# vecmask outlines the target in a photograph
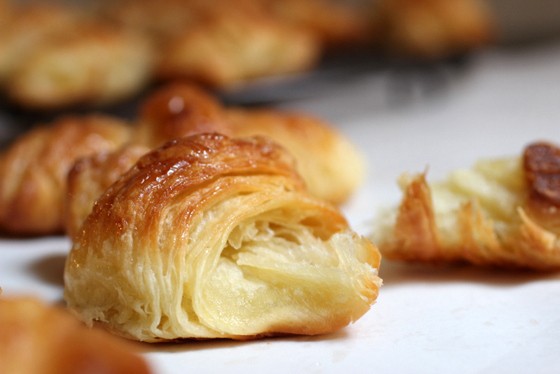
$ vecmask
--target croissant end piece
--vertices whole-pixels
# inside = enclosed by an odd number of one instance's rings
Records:
[[[133,345],[129,342],[121,340],[99,329],[89,329],[63,310],[46,304],[32,297],[20,296],[0,299],[0,373],[34,374],[38,373],[51,374],[89,373],[104,374],[124,374],[131,373],[146,374],[151,372],[146,362],[139,356],[135,354]]]
[[[265,138],[232,139],[218,134],[202,134],[172,141],[144,156],[98,200],[76,236],[65,267],[65,298],[69,307],[86,323],[100,322],[116,333],[136,340],[152,342],[192,338],[222,338],[245,339],[278,334],[321,334],[339,329],[361,317],[376,299],[381,281],[377,274],[380,258],[378,251],[368,240],[351,231],[345,219],[335,207],[309,195],[293,168],[293,160],[287,152]]]
[[[443,182],[428,184],[424,174],[411,177],[403,177],[404,196],[393,223],[388,219],[379,226],[371,239],[378,245],[385,258],[399,260],[429,262],[466,262],[478,265],[551,271],[560,269],[560,212],[558,208],[560,201],[560,190],[557,182],[560,171],[560,151],[555,146],[545,143],[536,143],[528,146],[523,157],[513,157],[505,159],[479,161],[473,168],[455,171]]]

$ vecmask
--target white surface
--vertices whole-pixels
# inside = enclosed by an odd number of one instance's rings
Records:
[[[435,268],[397,264],[384,261],[381,272],[384,282],[378,301],[364,317],[344,330],[328,336],[280,338],[245,342],[215,341],[149,346],[146,354],[156,373],[218,372],[315,373],[560,373],[560,275],[493,271],[462,267]],[[469,166],[478,158],[518,154],[524,145],[536,139],[560,140],[560,45],[532,49],[528,52],[489,52],[477,57],[459,76],[451,76],[444,87],[430,94],[418,95],[413,91],[409,99],[394,106],[386,101],[388,78],[376,75],[364,78],[336,93],[328,93],[317,99],[287,105],[328,119],[353,140],[365,153],[370,167],[366,183],[344,209],[355,230],[367,235],[369,224],[380,207],[396,203],[400,196],[394,180],[404,171],[422,171],[429,165],[429,178],[438,178],[454,168]],[[0,240],[0,285],[6,294],[34,294],[53,302],[61,302],[63,261],[69,244],[63,237],[33,240]]]

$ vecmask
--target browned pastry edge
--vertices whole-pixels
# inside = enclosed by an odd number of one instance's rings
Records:
[[[467,262],[475,265],[516,269],[528,269],[540,271],[555,271],[560,270],[559,210],[550,198],[555,196],[559,185],[556,182],[560,170],[558,166],[558,147],[549,143],[540,142],[528,145],[525,150],[520,173],[525,180],[514,181],[523,186],[523,191],[512,208],[514,213],[501,222],[491,216],[476,196],[462,198],[457,208],[443,215],[437,215],[434,205],[432,186],[427,183],[425,172],[408,179],[403,189],[404,194],[396,214],[394,225],[380,233],[377,244],[386,259],[414,262],[445,263],[454,262]],[[455,222],[453,238],[449,237],[450,233],[444,233],[441,225],[443,220]]]

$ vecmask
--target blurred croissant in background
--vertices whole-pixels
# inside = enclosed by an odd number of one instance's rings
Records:
[[[338,204],[344,202],[361,183],[365,172],[365,166],[361,154],[345,137],[325,122],[308,115],[261,109],[257,110],[224,107],[213,97],[197,87],[181,84],[173,84],[156,91],[143,102],[137,119],[130,124],[122,120],[106,116],[95,115],[60,119],[51,124],[35,128],[18,139],[0,154],[0,228],[6,233],[18,235],[40,235],[64,232],[66,220],[63,212],[76,211],[89,208],[65,207],[66,204],[74,205],[87,200],[90,208],[93,202],[67,190],[67,177],[75,162],[84,157],[92,156],[98,160],[82,161],[70,174],[91,173],[92,177],[103,179],[101,190],[120,176],[120,172],[126,169],[123,165],[131,166],[142,151],[155,148],[170,140],[200,133],[217,133],[238,137],[257,135],[266,136],[284,147],[296,157],[298,170],[311,193],[321,198]],[[100,165],[105,158],[116,160],[115,169],[102,172],[87,171],[89,166]],[[109,155],[125,146],[139,146],[133,154],[123,158]],[[70,217],[67,222],[80,222]]]
[[[80,105],[107,105],[134,97],[152,84],[186,79],[220,91],[236,87],[263,77],[284,76],[308,72],[333,55],[343,56],[349,51],[373,52],[380,58],[387,54],[414,60],[418,58],[440,59],[481,48],[494,40],[495,22],[490,8],[481,0],[369,0],[345,3],[327,0],[213,0],[165,0],[157,2],[122,0],[118,1],[84,2],[79,5],[3,2],[0,36],[0,84],[6,97],[15,105],[42,110]]]

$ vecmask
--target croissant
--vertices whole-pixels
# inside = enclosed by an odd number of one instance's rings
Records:
[[[155,342],[191,338],[221,338],[244,339],[280,334],[321,334],[336,330],[360,318],[376,299],[381,281],[377,274],[381,256],[371,242],[351,231],[344,217],[335,207],[313,197],[307,192],[293,167],[293,160],[287,152],[265,138],[232,139],[220,134],[202,134],[174,140],[144,156],[99,199],[77,235],[66,262],[64,296],[69,308],[87,324],[99,322],[117,334],[142,341]]]
[[[77,159],[99,152],[116,149],[128,141],[130,134],[129,126],[121,121],[107,116],[91,115],[82,117],[64,117],[49,125],[39,126],[25,134],[0,155],[0,231],[18,235],[38,235],[62,232],[64,225],[64,202],[67,173]]]
[[[240,12],[231,10],[227,13],[213,14],[169,39],[162,48],[160,61],[156,69],[156,75],[167,80],[184,78],[198,82],[210,87],[223,88],[230,87],[259,77],[298,72],[308,70],[315,65],[321,52],[320,45],[313,35],[300,28],[291,27],[261,14],[254,15],[249,12]]]
[[[515,157],[493,160],[481,160],[470,169],[458,170],[452,173],[447,180],[431,184],[427,183],[425,174],[404,177],[400,180],[405,194],[393,220],[386,215],[374,232],[372,238],[387,259],[426,262],[467,262],[475,265],[548,271],[560,269],[560,243],[558,237],[560,230],[558,211],[560,203],[557,179],[560,172],[560,150],[552,144],[540,142],[528,145],[522,157]]]
[[[338,204],[346,201],[362,182],[365,172],[365,164],[362,156],[344,136],[328,124],[312,116],[269,109],[246,109],[222,107],[212,96],[194,86],[183,84],[172,84],[164,87],[153,94],[143,103],[139,118],[137,137],[152,147],[158,146],[167,140],[202,132],[214,131],[233,137],[243,137],[257,135],[266,136],[283,146],[295,156],[299,173],[305,181],[309,190],[316,196]]]
[[[26,107],[42,108],[52,108],[80,104],[100,104],[114,102],[130,96],[146,86],[151,77],[153,58],[152,46],[143,36],[99,22],[90,21],[74,26],[71,33],[60,34],[47,39],[27,52],[7,80],[6,85],[7,95],[15,102]]]
[[[25,296],[0,298],[0,369],[0,373],[34,374],[38,373],[49,374],[95,373],[102,374],[120,374],[135,373],[142,374],[152,372],[145,360],[135,353],[135,347],[129,342],[122,341],[100,329],[88,329],[64,310],[47,304],[33,297]]]
[[[76,20],[74,14],[67,8],[50,4],[18,4],[18,7],[6,2],[2,4],[0,11],[0,21],[2,21],[2,31],[0,34],[0,82],[4,82],[14,71],[24,58],[28,51],[45,40],[67,28],[75,26]]]

